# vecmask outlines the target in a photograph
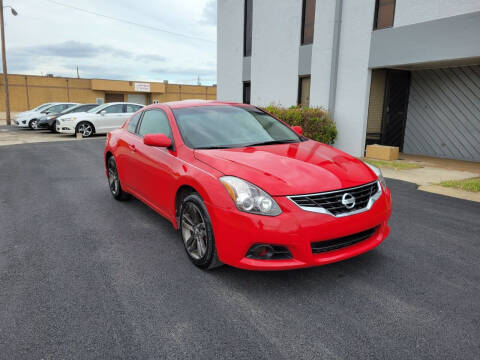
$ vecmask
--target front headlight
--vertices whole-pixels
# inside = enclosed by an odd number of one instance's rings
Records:
[[[74,121],[77,119],[74,117],[70,118],[66,118],[62,119],[63,122],[67,122]]]
[[[46,119],[50,120],[54,118],[56,116],[54,115],[50,115],[46,117],[48,118]]]
[[[383,188],[386,189],[387,185],[385,180],[380,169],[366,162],[364,162],[377,176]]]
[[[264,191],[256,186],[246,181],[236,177],[230,176],[224,176],[219,179],[234,202],[238,210],[249,213],[271,216],[276,216],[282,213],[280,208],[273,198]]]

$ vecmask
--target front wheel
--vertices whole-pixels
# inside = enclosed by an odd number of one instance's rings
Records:
[[[30,120],[28,125],[30,129],[35,130],[38,128],[38,121],[37,119],[34,119]]]
[[[108,174],[108,178],[109,188],[112,195],[115,199],[121,201],[129,199],[129,194],[125,192],[122,188],[120,181],[116,164],[114,157],[110,156],[107,162]]]
[[[79,123],[76,128],[76,133],[79,133],[85,138],[89,137],[94,133],[93,126],[91,123],[87,122],[84,121]]]
[[[194,193],[186,197],[182,202],[180,214],[180,230],[186,251],[191,261],[198,267],[204,269],[212,269],[222,265],[217,256],[217,252],[210,217],[202,199],[198,194]]]

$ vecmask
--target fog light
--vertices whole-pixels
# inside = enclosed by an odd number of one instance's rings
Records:
[[[269,245],[262,244],[258,244],[251,247],[247,255],[247,257],[258,259],[270,259],[273,255],[273,248]]]
[[[287,248],[283,246],[264,244],[254,244],[249,250],[246,255],[247,258],[263,260],[270,260],[289,259],[293,257],[290,252]]]

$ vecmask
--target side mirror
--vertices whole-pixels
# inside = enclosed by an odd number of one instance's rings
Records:
[[[163,147],[167,148],[171,146],[172,144],[171,139],[165,135],[163,134],[148,134],[144,136],[144,144],[150,146],[159,147]]]
[[[99,113],[103,116],[106,114],[106,111],[104,110]]]
[[[298,135],[302,135],[303,133],[302,127],[300,126],[292,126],[292,130],[296,132]]]

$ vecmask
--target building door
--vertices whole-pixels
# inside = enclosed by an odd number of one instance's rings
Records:
[[[140,104],[145,105],[147,105],[147,98],[146,94],[140,93],[129,93],[128,96],[128,102]]]
[[[403,151],[403,146],[407,114],[411,74],[409,71],[393,70],[388,70],[386,82],[385,96],[382,126],[381,144],[386,145],[399,147],[400,151]]]
[[[412,71],[410,94],[408,110],[408,118],[406,127],[403,153],[414,154],[448,158],[480,162],[480,65],[466,66],[416,70]]]
[[[115,102],[124,102],[124,95],[121,93],[105,93],[105,101],[106,103]]]

